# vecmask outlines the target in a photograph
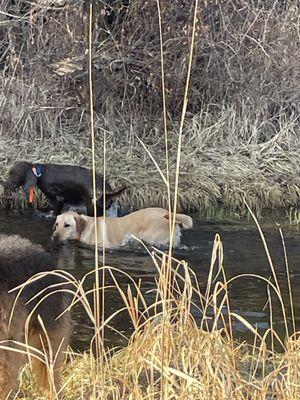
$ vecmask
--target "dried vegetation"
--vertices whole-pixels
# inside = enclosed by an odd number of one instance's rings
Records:
[[[299,110],[300,98],[299,5],[297,1],[230,1],[200,1],[195,40],[195,50],[184,135],[179,192],[180,206],[185,209],[207,209],[221,205],[231,209],[243,207],[243,196],[254,209],[296,206],[299,198]],[[88,1],[41,1],[34,2],[1,0],[0,5],[0,80],[1,135],[0,172],[2,179],[15,159],[72,163],[90,166],[91,161],[87,70],[87,19]],[[142,140],[154,156],[160,166],[164,171],[165,147],[163,131],[160,50],[157,6],[155,1],[133,0],[94,1],[93,60],[94,95],[97,145],[97,166],[103,165],[103,137],[105,133],[107,146],[106,160],[108,177],[116,184],[126,183],[130,188],[122,203],[135,207],[166,204],[166,189],[154,165],[138,140]],[[169,152],[172,178],[175,168],[178,125],[182,105],[190,42],[192,15],[192,3],[178,0],[172,2],[161,0],[166,99],[168,112]]]
[[[168,272],[166,255],[154,250],[151,256],[157,268],[158,277],[155,289],[156,297],[153,302],[147,302],[140,289],[140,285],[128,276],[129,286],[121,288],[114,274],[127,273],[105,266],[106,273],[113,279],[114,284],[100,289],[101,297],[103,290],[111,290],[113,286],[124,299],[124,307],[132,322],[133,330],[124,348],[106,349],[100,341],[98,352],[102,357],[95,359],[95,339],[91,344],[90,350],[83,354],[75,354],[70,352],[63,376],[63,386],[55,399],[64,400],[94,399],[111,400],[163,400],[167,399],[186,400],[208,399],[213,400],[233,399],[238,400],[296,400],[300,397],[299,374],[298,368],[300,349],[299,334],[295,332],[292,289],[290,291],[290,302],[284,303],[282,295],[284,288],[279,286],[274,267],[270,260],[270,274],[274,278],[265,280],[269,300],[268,304],[270,319],[268,328],[262,332],[231,309],[230,296],[230,287],[234,280],[238,285],[239,275],[227,281],[223,261],[223,246],[217,234],[213,247],[209,277],[203,288],[194,273],[185,262],[173,259],[172,270]],[[35,389],[35,384],[28,368],[22,372],[21,388],[16,399],[45,399]],[[88,292],[85,287],[86,276],[78,282],[67,273],[61,273],[74,283],[74,292],[94,324],[92,305],[88,301]],[[239,343],[234,339],[234,325],[238,321],[252,334],[252,341]],[[95,331],[101,332],[100,336],[104,338],[106,329],[114,325],[114,320],[123,309],[123,306],[112,315],[106,315],[100,318],[101,323]],[[279,337],[273,327],[273,317],[278,313],[282,318],[282,323],[285,327],[285,337]],[[282,306],[274,307],[278,299]]]

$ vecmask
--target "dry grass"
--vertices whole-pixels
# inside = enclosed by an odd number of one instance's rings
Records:
[[[299,5],[297,1],[280,1],[224,2],[216,0],[208,2],[200,1],[195,37],[195,46],[186,120],[183,131],[183,147],[179,185],[179,207],[188,210],[208,210],[221,206],[234,210],[243,208],[243,197],[255,209],[297,206],[299,198],[299,17]],[[87,77],[87,8],[79,1],[73,0],[66,3],[60,1],[27,3],[20,0],[11,5],[8,0],[1,0],[0,51],[1,82],[0,89],[1,128],[0,135],[0,178],[4,177],[9,166],[17,159],[72,163],[91,166],[90,138],[89,89]],[[150,205],[168,205],[168,195],[157,170],[136,138],[140,138],[159,161],[165,158],[165,141],[163,132],[160,40],[156,2],[135,1],[127,2],[116,1],[113,5],[116,20],[109,25],[101,2],[95,7],[93,25],[93,88],[97,159],[97,165],[102,165],[103,132],[106,131],[107,149],[106,163],[108,178],[117,185],[124,183],[131,187],[122,201],[125,206],[137,208]],[[182,106],[192,25],[191,6],[188,2],[161,0],[162,36],[165,70],[165,93],[171,178],[175,169],[180,110]]]
[[[194,59],[188,114],[184,125],[178,121],[178,116],[188,97],[183,98],[188,61],[187,50],[192,29],[190,6],[186,3],[161,1],[166,75],[165,89],[168,103],[168,151],[171,183],[180,167],[178,202],[180,208],[191,209],[210,208],[220,203],[231,210],[244,206],[245,196],[251,208],[284,207],[296,204],[299,197],[298,180],[298,95],[294,89],[299,20],[295,16],[299,9],[296,2],[255,2],[248,3],[211,1],[201,3],[196,26],[196,53]],[[105,265],[101,269],[112,278],[135,329],[124,349],[107,350],[99,340],[120,310],[108,317],[87,300],[86,277],[79,281],[64,273],[65,277],[73,283],[77,301],[81,303],[95,327],[95,336],[88,353],[81,355],[70,355],[71,360],[66,366],[62,390],[56,395],[56,399],[161,399],[180,399],[293,400],[299,398],[299,341],[290,320],[290,307],[284,304],[274,267],[263,236],[260,230],[270,265],[270,280],[260,277],[266,282],[272,327],[273,299],[278,298],[286,335],[281,339],[271,327],[262,335],[242,317],[230,310],[230,283],[227,279],[223,264],[223,251],[221,239],[216,235],[205,292],[200,290],[200,284],[186,263],[154,249],[148,252],[158,270],[155,301],[148,305],[138,284],[129,277],[128,290],[122,290],[114,274],[116,270]],[[111,28],[103,28],[101,13],[95,15],[94,26],[95,125],[98,152],[96,156],[97,165],[102,165],[103,128],[106,132],[107,156],[105,166],[112,182],[130,183],[130,192],[123,199],[123,204],[135,207],[168,203],[167,194],[159,173],[164,173],[165,142],[160,118],[161,96],[160,46],[155,3],[137,0],[123,9],[116,24]],[[0,137],[8,152],[2,154],[4,171],[15,158],[90,164],[89,135],[85,134],[90,122],[84,103],[84,59],[77,56],[86,48],[85,26],[75,23],[82,20],[79,4],[75,1],[63,6],[58,12],[51,6],[49,11],[38,3],[32,17],[32,8],[12,11],[22,13],[30,28],[25,54],[15,35],[4,34],[5,41],[13,39],[14,59],[9,59],[7,76],[3,77],[3,109],[7,114],[6,129]],[[253,333],[254,345],[234,342],[233,324],[236,319]],[[30,374],[24,372],[22,389],[16,398],[38,399]],[[41,60],[48,60],[49,54],[55,54],[52,69],[37,86],[33,78],[41,77]],[[109,288],[98,283],[92,294],[98,298]],[[158,163],[154,165],[140,143],[139,137]],[[274,351],[274,342],[281,344],[282,353]],[[76,109],[76,102],[80,102],[82,113]],[[78,91],[71,95],[72,83]],[[47,108],[40,108],[44,97]],[[7,87],[15,87],[11,96]],[[69,40],[60,42],[65,33]],[[56,44],[61,52],[53,51]],[[178,185],[170,191],[177,193]],[[46,13],[46,27],[42,16]],[[95,346],[99,358],[94,357]],[[9,151],[13,143],[13,156]],[[54,33],[53,24],[59,27]],[[178,143],[178,136],[185,144]],[[30,72],[28,80],[26,65]]]
[[[217,235],[212,254],[211,268],[205,291],[201,291],[195,275],[188,267],[184,261],[173,260],[171,276],[172,287],[168,304],[164,301],[164,274],[166,258],[161,252],[154,251],[151,256],[158,270],[157,295],[155,303],[147,304],[138,286],[131,279],[127,289],[122,289],[114,277],[115,269],[106,267],[106,271],[112,278],[123,299],[135,330],[124,349],[105,349],[101,369],[96,368],[98,361],[91,355],[92,351],[80,355],[70,352],[63,376],[63,387],[57,398],[62,400],[95,399],[161,399],[161,386],[163,377],[163,399],[230,399],[243,400],[250,399],[261,400],[265,399],[296,400],[300,395],[298,362],[300,351],[300,342],[293,329],[287,304],[284,320],[287,324],[287,338],[278,338],[276,332],[270,328],[264,334],[260,333],[242,317],[232,312],[230,308],[230,281],[226,281],[226,275],[223,264],[223,252],[221,240]],[[40,399],[40,395],[34,391],[34,382],[28,370],[24,370],[23,381],[18,399]],[[234,321],[242,322],[253,334],[253,344],[234,341],[232,328]],[[86,276],[80,281],[72,280],[82,303],[91,319],[93,319],[92,305],[88,303],[84,287]],[[273,299],[280,291],[275,278],[271,281],[265,280]],[[114,315],[107,317],[100,329],[113,324]],[[274,350],[273,343],[280,344],[280,353]],[[193,314],[196,306],[198,311],[196,320]],[[282,311],[272,310],[271,315]],[[162,370],[162,353],[165,357]],[[270,262],[270,270],[275,269]]]
[[[235,210],[243,208],[243,198],[246,198],[252,209],[258,210],[264,208],[287,208],[298,205],[300,192],[298,167],[300,163],[296,126],[289,126],[282,121],[282,129],[268,142],[259,143],[257,138],[260,134],[259,128],[251,127],[253,133],[247,143],[239,136],[240,132],[249,130],[251,125],[250,119],[239,120],[233,109],[222,112],[218,119],[214,116],[204,112],[187,120],[183,135],[184,144],[182,153],[179,186],[179,208],[187,210],[204,210],[219,206]],[[107,141],[106,166],[108,178],[116,188],[124,183],[129,189],[121,201],[124,208],[130,207],[137,208],[156,205],[167,206],[167,190],[155,166],[138,141],[139,133],[136,127],[131,126],[128,131],[117,134],[114,129],[106,131]],[[1,178],[4,179],[8,169],[15,159],[25,159],[29,160],[90,165],[91,151],[88,146],[88,139],[80,133],[64,134],[55,138],[44,138],[36,141],[34,147],[26,140],[11,140],[8,135],[1,134]],[[157,160],[164,160],[164,151],[163,136],[159,130],[155,128],[151,132],[151,136],[146,143],[147,147]],[[171,178],[174,182],[174,173],[176,162],[176,131],[169,132],[169,155]],[[98,137],[96,159],[97,165],[103,165],[102,139]],[[164,162],[158,161],[161,169],[165,172]],[[219,132],[228,132],[222,138]],[[102,125],[98,119],[98,126]],[[10,152],[13,145],[13,154]]]

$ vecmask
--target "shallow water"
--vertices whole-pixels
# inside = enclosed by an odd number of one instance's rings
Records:
[[[178,258],[187,260],[199,280],[201,288],[205,289],[215,234],[220,233],[224,248],[224,263],[227,279],[240,274],[258,274],[267,278],[271,277],[271,272],[259,234],[253,222],[220,222],[208,221],[199,217],[195,219],[194,230],[183,232],[182,247],[174,253]],[[0,233],[11,234],[19,234],[41,244],[57,258],[59,268],[67,270],[75,276],[80,278],[93,268],[94,249],[72,243],[55,249],[50,241],[52,220],[40,217],[30,212],[22,214],[0,214]],[[262,333],[270,327],[270,319],[269,306],[265,307],[267,299],[266,283],[254,277],[244,277],[237,280],[229,287],[231,310],[245,318]],[[153,298],[154,280],[157,276],[157,271],[151,259],[143,249],[134,248],[107,252],[106,264],[120,269],[132,277],[136,282],[141,279],[145,299],[150,302]],[[262,225],[282,289],[287,306],[287,315],[290,316],[285,268],[284,254],[281,238],[275,223],[278,218],[274,216],[262,221]],[[300,260],[299,231],[287,226],[283,226],[289,263],[291,272],[297,328],[300,328],[299,310],[300,282]],[[75,322],[72,343],[74,350],[82,350],[87,348],[93,332],[90,322],[81,308],[77,306],[73,316]],[[110,315],[124,306],[121,299],[116,290],[106,289],[106,316]],[[114,318],[112,325],[126,336],[130,334],[132,327],[125,311]],[[273,298],[274,313],[273,318],[275,328],[282,336],[284,331],[282,315],[275,299]],[[117,346],[125,344],[125,339],[112,330],[106,329],[106,340],[109,345]],[[236,321],[233,326],[236,337],[252,341],[251,335],[242,323]],[[130,281],[128,277],[120,273],[115,273],[120,285],[125,289]],[[200,320],[200,313],[195,311],[195,320]]]

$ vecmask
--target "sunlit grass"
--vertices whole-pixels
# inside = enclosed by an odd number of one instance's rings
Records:
[[[117,282],[116,273],[125,274],[122,270],[98,265],[96,253],[94,270],[79,280],[62,271],[55,272],[72,285],[69,290],[73,297],[71,308],[81,304],[94,329],[94,335],[86,354],[74,354],[70,351],[63,375],[62,388],[58,393],[52,393],[51,398],[64,400],[92,399],[107,400],[148,399],[261,400],[269,399],[296,400],[300,394],[298,363],[300,356],[300,343],[295,332],[292,289],[286,262],[290,298],[290,312],[283,299],[275,268],[262,231],[257,223],[268,260],[272,279],[256,276],[265,282],[269,299],[270,315],[270,328],[262,334],[243,317],[230,310],[230,283],[238,282],[239,276],[227,280],[223,260],[224,255],[221,238],[217,235],[214,242],[208,279],[203,290],[195,274],[184,260],[173,259],[171,248],[166,254],[151,248],[148,253],[157,269],[156,298],[151,304],[147,302],[140,287],[130,276],[125,275],[130,283],[125,289]],[[154,133],[147,143],[139,139],[140,125],[131,124],[127,132],[116,139],[111,131],[107,132],[107,141],[96,140],[92,117],[92,152],[80,132],[63,132],[57,139],[54,134],[57,126],[46,121],[51,134],[34,146],[29,146],[30,138],[10,140],[10,146],[18,149],[18,157],[29,156],[36,161],[68,162],[81,165],[92,157],[94,173],[95,162],[108,170],[114,182],[119,179],[129,184],[130,190],[122,198],[124,206],[143,207],[153,204],[193,210],[205,209],[213,215],[220,202],[233,212],[242,208],[242,212],[255,218],[252,209],[258,212],[264,207],[282,207],[296,203],[299,197],[299,188],[291,182],[274,181],[274,177],[292,174],[298,164],[299,153],[296,149],[294,124],[285,124],[285,119],[280,120],[278,138],[259,143],[260,126],[255,126],[245,104],[238,105],[244,112],[240,113],[232,106],[224,107],[219,114],[211,113],[209,107],[186,121],[186,116],[196,15],[195,11],[187,68],[188,72],[180,123],[172,121],[172,130],[167,129],[165,95],[164,100],[164,139],[159,129],[153,129]],[[121,349],[107,349],[104,345],[105,329],[112,325],[115,317],[126,310],[135,331],[128,338],[128,344]],[[15,399],[38,399],[42,396],[36,393],[34,380],[28,368],[22,372],[20,390]],[[124,306],[111,315],[104,315],[105,290],[118,289]],[[279,301],[286,336],[280,338],[272,326],[273,307],[272,299],[275,295]],[[253,335],[253,343],[240,343],[234,340],[233,321],[241,322]],[[113,282],[109,287],[99,280],[99,273],[109,275]],[[95,276],[95,285],[89,289],[85,283],[91,275]],[[32,114],[20,110],[26,117],[26,124],[33,125]],[[288,151],[280,149],[281,136],[289,143]],[[91,45],[92,11],[90,7],[89,45]],[[99,116],[95,124],[101,132],[103,120]],[[102,151],[108,144],[109,152],[95,151],[95,143]],[[163,42],[160,36],[161,60],[163,65]],[[21,208],[27,207],[23,196],[20,201]],[[17,78],[12,77],[9,85],[18,83]],[[276,351],[275,343],[280,344],[281,352]],[[53,121],[61,121],[57,113]],[[117,125],[122,126],[123,116]],[[156,147],[162,140],[165,145]],[[2,142],[7,147],[7,137]],[[3,178],[7,170],[7,164],[3,172]],[[90,103],[91,116],[94,109]],[[296,215],[289,220],[296,220]]]
[[[100,331],[106,326],[113,326],[114,317],[126,309],[134,329],[128,340],[128,344],[121,349],[113,349],[103,348],[103,358],[97,360],[93,355],[95,351],[93,339],[90,350],[83,354],[73,354],[71,350],[63,374],[63,383],[61,391],[57,397],[61,399],[160,399],[162,378],[164,381],[164,398],[185,399],[271,399],[296,400],[300,394],[298,363],[300,359],[300,341],[294,331],[291,315],[286,304],[283,320],[287,328],[286,337],[279,337],[271,327],[262,334],[244,318],[230,311],[230,281],[238,283],[239,275],[227,282],[223,261],[223,251],[221,239],[216,236],[212,252],[210,271],[208,279],[202,290],[195,274],[184,261],[173,259],[170,278],[172,283],[169,293],[168,307],[163,319],[164,291],[161,275],[165,269],[166,257],[162,252],[153,250],[151,256],[157,269],[158,276],[155,301],[148,303],[144,297],[139,285],[123,272],[115,268],[105,267],[114,284],[105,290],[116,288],[123,299],[124,306],[106,318],[103,325],[99,326]],[[92,323],[97,323],[89,299],[92,293],[85,287],[88,276],[95,272],[91,271],[80,280],[76,280],[69,274],[59,273],[72,284],[77,301],[81,303]],[[27,369],[22,375],[22,384],[18,398],[26,399],[39,398],[35,391],[34,380]],[[234,321],[239,321],[253,334],[253,343],[240,343],[235,340],[232,326]],[[270,289],[272,297],[281,295],[275,282],[261,277]],[[126,275],[130,282],[126,287],[120,287],[115,273]],[[276,351],[271,344],[270,337],[278,344],[281,352]],[[166,357],[165,367],[161,370],[162,354]],[[168,331],[168,343],[162,339]],[[271,315],[280,312],[284,310],[272,310]],[[96,364],[102,362],[102,368],[98,369]]]
[[[253,210],[257,211],[266,207],[272,208],[296,206],[299,199],[298,167],[300,162],[299,139],[298,63],[296,57],[299,38],[299,2],[270,2],[250,1],[240,10],[230,2],[202,1],[199,5],[195,50],[188,112],[183,133],[184,143],[182,148],[178,204],[187,210],[212,209],[219,205],[234,211],[242,209],[244,196]],[[104,2],[100,2],[95,11],[93,58],[95,79],[95,107],[94,118],[97,148],[96,160],[99,171],[103,165],[103,132],[106,132],[107,150],[106,158],[107,178],[117,187],[124,182],[129,189],[122,199],[123,206],[138,208],[156,205],[168,206],[169,196],[157,170],[140,145],[138,138],[146,144],[166,176],[170,175],[170,186],[173,193],[179,129],[188,58],[188,43],[191,38],[192,3],[176,3],[161,2],[161,15],[159,19],[155,1],[134,0],[129,7],[123,7],[117,2],[115,11],[120,18],[115,25],[103,27]],[[9,168],[16,159],[75,164],[91,166],[90,109],[88,103],[89,83],[87,79],[86,60],[87,8],[82,9],[82,2],[70,0],[59,7],[48,7],[45,1],[21,6],[8,0],[1,0],[2,18],[6,13],[16,15],[18,28],[12,32],[8,23],[1,24],[1,43],[4,56],[1,60],[0,95],[1,118],[0,153],[0,179],[4,179]],[[30,12],[37,13],[34,23],[29,19]],[[21,24],[23,19],[28,19],[30,30]],[[69,74],[63,67],[73,65]],[[24,33],[24,43],[19,41]]]

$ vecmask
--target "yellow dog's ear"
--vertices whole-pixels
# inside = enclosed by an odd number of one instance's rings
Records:
[[[175,219],[175,223],[177,224],[181,224],[181,223],[176,217]],[[167,214],[163,217],[168,220],[169,220],[169,214]],[[171,218],[173,218],[173,213],[171,213]]]
[[[83,231],[85,230],[86,226],[86,220],[79,215],[78,216],[74,216],[76,223],[77,237],[75,238],[79,240]]]
[[[182,228],[185,229],[191,229],[193,226],[193,221],[191,217],[187,215],[183,214],[176,214],[175,221],[175,223],[181,225]],[[169,214],[167,214],[163,217],[168,220],[169,220]],[[171,213],[171,217],[173,218],[174,213]]]

